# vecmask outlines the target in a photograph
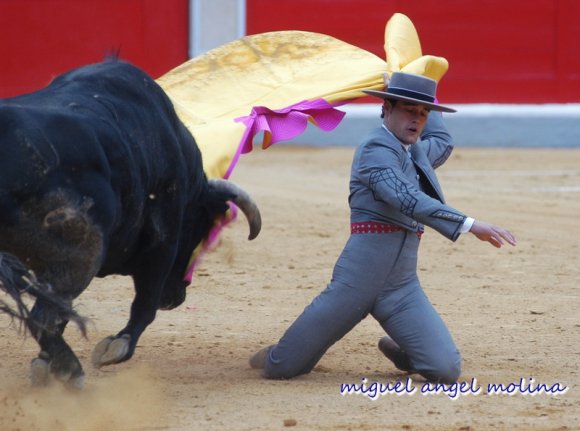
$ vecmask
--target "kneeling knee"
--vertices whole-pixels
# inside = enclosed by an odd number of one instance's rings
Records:
[[[461,374],[461,359],[458,354],[457,357],[451,360],[438,364],[430,370],[426,372],[421,372],[420,374],[427,379],[431,381],[440,383],[449,384],[455,383],[459,378]]]

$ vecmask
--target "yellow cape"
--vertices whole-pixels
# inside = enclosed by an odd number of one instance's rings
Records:
[[[156,80],[171,99],[181,119],[194,136],[202,153],[205,172],[209,178],[223,178],[235,157],[244,131],[244,124],[233,121],[238,117],[248,115],[254,106],[263,106],[273,109],[281,109],[301,101],[321,98],[330,103],[344,102],[364,96],[363,89],[384,90],[383,74],[398,71],[422,74],[438,81],[447,69],[447,61],[440,57],[422,56],[419,39],[413,24],[404,14],[394,14],[385,27],[385,49],[387,62],[370,52],[323,34],[299,31],[284,31],[259,34],[245,37],[212,50],[181,65]]]
[[[410,19],[403,14],[394,14],[385,26],[385,50],[387,62],[367,51],[327,35],[300,31],[271,32],[245,37],[212,50],[181,65],[156,80],[171,99],[180,118],[195,138],[202,154],[204,170],[208,178],[222,178],[230,172],[239,155],[245,130],[245,123],[235,122],[236,118],[249,115],[255,107],[264,107],[270,110],[283,110],[304,101],[313,102],[322,99],[331,104],[339,104],[364,96],[363,89],[383,90],[385,86],[384,75],[399,71],[424,75],[439,81],[448,68],[447,61],[442,57],[423,56],[418,35]],[[207,238],[194,251],[184,279],[189,282],[199,258],[211,244],[211,238]],[[215,220],[215,228],[218,232],[227,220]],[[263,148],[269,138],[264,136]]]

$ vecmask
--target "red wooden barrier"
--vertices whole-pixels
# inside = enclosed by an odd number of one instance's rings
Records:
[[[396,12],[404,13],[414,22],[420,37],[424,53],[444,56],[450,61],[450,68],[439,88],[440,99],[448,103],[472,103],[479,102],[512,103],[580,102],[580,1],[572,0],[316,0],[247,0],[247,34],[279,30],[304,30],[328,34],[368,50],[383,58],[384,27],[389,17]]]
[[[580,0],[276,0],[247,0],[247,33],[251,34],[268,31],[291,29],[314,31],[332,35],[384,57],[383,46],[384,24],[393,13],[402,12],[409,16],[417,27],[425,53],[445,56],[450,62],[450,70],[441,83],[439,93],[440,99],[448,103],[465,103],[480,102],[515,103],[580,102]],[[120,50],[122,57],[142,67],[155,77],[160,75],[187,59],[188,29],[188,0],[0,0],[0,98],[34,90],[47,84],[53,76],[79,65],[99,61],[110,51]]]
[[[101,61],[109,52],[120,51],[121,57],[143,68],[155,78],[188,59],[188,0],[0,0],[0,97],[7,97],[35,90],[46,85],[54,76],[80,65]]]

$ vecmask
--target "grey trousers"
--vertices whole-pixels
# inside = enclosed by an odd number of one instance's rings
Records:
[[[287,330],[277,344],[270,349],[263,374],[268,378],[289,378],[310,372],[329,348],[369,314],[375,318],[387,333],[408,354],[412,369],[429,380],[447,382],[456,381],[460,375],[461,357],[446,326],[424,293],[417,276],[417,253],[420,240],[414,232],[403,232],[356,234],[351,235],[335,266],[331,282],[324,291],[311,302],[297,319]]]

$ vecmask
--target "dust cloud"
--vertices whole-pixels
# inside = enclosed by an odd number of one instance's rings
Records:
[[[139,430],[144,423],[158,423],[160,416],[167,411],[163,393],[163,383],[154,376],[147,366],[138,365],[110,376],[105,376],[85,383],[85,388],[80,391],[67,390],[60,382],[52,382],[48,387],[32,388],[13,376],[0,376],[0,429],[4,431],[111,431],[137,429],[135,424],[140,424]]]

